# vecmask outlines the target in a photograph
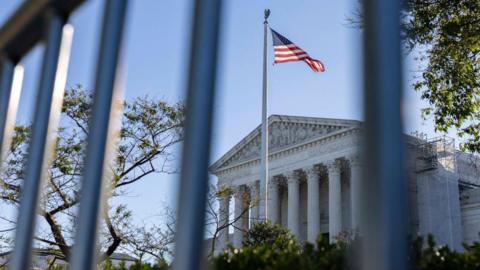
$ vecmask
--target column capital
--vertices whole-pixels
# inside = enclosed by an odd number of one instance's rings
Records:
[[[218,196],[217,199],[220,205],[228,203],[230,201],[230,197],[228,196]]]
[[[240,185],[238,186],[234,186],[233,189],[233,196],[236,198],[242,198],[244,195],[245,191],[245,187],[244,185]]]
[[[254,180],[256,181],[254,181],[247,183],[247,187],[252,191],[253,190],[257,190],[258,185],[257,184],[258,181]]]
[[[312,179],[319,178],[320,169],[316,166],[310,166],[303,169],[307,177],[307,179]]]
[[[328,174],[340,174],[341,170],[341,168],[338,160],[333,160],[326,163],[326,165],[328,170]]]
[[[272,177],[269,177],[268,185],[268,189],[270,189],[277,188],[279,183],[278,184],[278,179],[274,176],[270,176]]]
[[[359,156],[355,155],[348,157],[348,160],[351,167],[362,167],[363,165],[363,161]]]
[[[299,179],[299,175],[298,172],[294,171],[289,171],[291,172],[283,173],[283,175],[286,179],[288,184],[298,183]]]
[[[219,199],[228,199],[235,193],[235,189],[227,185],[223,184],[218,186],[217,187],[217,192],[216,194]]]
[[[259,193],[260,193],[259,188],[258,184],[257,186],[257,181],[253,181],[255,182],[252,182],[248,184],[249,192],[252,198],[253,197],[258,197]]]

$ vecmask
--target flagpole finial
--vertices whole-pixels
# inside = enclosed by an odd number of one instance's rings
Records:
[[[265,9],[264,13],[264,17],[265,19],[264,23],[267,23],[267,20],[270,15],[271,12],[270,9]]]

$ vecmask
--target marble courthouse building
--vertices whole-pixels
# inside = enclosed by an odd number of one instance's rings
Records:
[[[221,232],[216,242],[216,250],[224,249],[228,242],[241,247],[244,233],[255,220],[264,220],[266,211],[269,220],[287,227],[302,241],[314,241],[319,233],[327,235],[333,242],[341,232],[358,229],[361,213],[359,207],[359,197],[362,169],[362,163],[359,157],[359,148],[361,141],[362,125],[360,121],[321,118],[272,115],[268,119],[269,133],[269,178],[267,211],[261,195],[266,191],[259,186],[260,147],[261,143],[260,127],[256,128],[210,167],[210,172],[217,177],[219,187],[231,187],[232,195],[219,198],[220,216],[221,221],[236,219],[232,235],[227,228]],[[438,243],[460,249],[462,242],[479,241],[480,223],[480,169],[480,165],[475,156],[456,151],[453,140],[446,138],[429,139],[406,135],[409,224],[411,234],[433,234]]]

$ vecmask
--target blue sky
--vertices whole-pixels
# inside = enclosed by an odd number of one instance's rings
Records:
[[[271,8],[270,25],[326,65],[326,73],[313,73],[305,63],[290,63],[278,65],[269,65],[269,114],[276,114],[353,119],[362,120],[361,51],[361,30],[350,28],[346,19],[355,8],[357,0],[328,1],[324,0],[284,1],[247,0],[243,1],[225,1],[221,36],[217,99],[215,109],[216,124],[212,148],[213,161],[218,158],[260,123],[261,107],[263,24],[263,9]],[[172,102],[183,100],[188,60],[191,1],[181,0],[133,0],[130,4],[124,59],[125,73],[125,97],[130,98],[146,94]],[[101,17],[103,10],[102,1],[91,0],[72,16],[71,21],[75,29],[67,86],[81,84],[88,89],[92,89]],[[134,210],[136,220],[148,220],[156,217],[165,203],[173,206],[176,202],[177,175],[154,175],[136,185],[126,198],[121,200]],[[22,62],[25,67],[25,78],[17,122],[27,123],[31,118],[42,48],[37,46]],[[409,88],[414,69],[410,60],[406,58],[405,71],[405,97],[403,108],[406,132],[417,130],[433,135],[432,123],[423,123],[420,118],[420,108],[424,106],[419,100],[419,95]],[[0,0],[0,23],[4,22],[21,1],[18,0]],[[269,62],[273,64],[271,42],[269,34]]]

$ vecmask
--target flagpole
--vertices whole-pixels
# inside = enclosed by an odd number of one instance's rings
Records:
[[[270,10],[266,8],[264,15],[264,37],[263,60],[263,84],[262,107],[262,115],[261,138],[261,150],[260,183],[260,187],[261,195],[263,195],[264,204],[264,220],[267,220],[268,216],[268,153],[268,119],[267,112],[268,98],[267,75],[267,42],[268,22],[267,20],[270,14]]]

